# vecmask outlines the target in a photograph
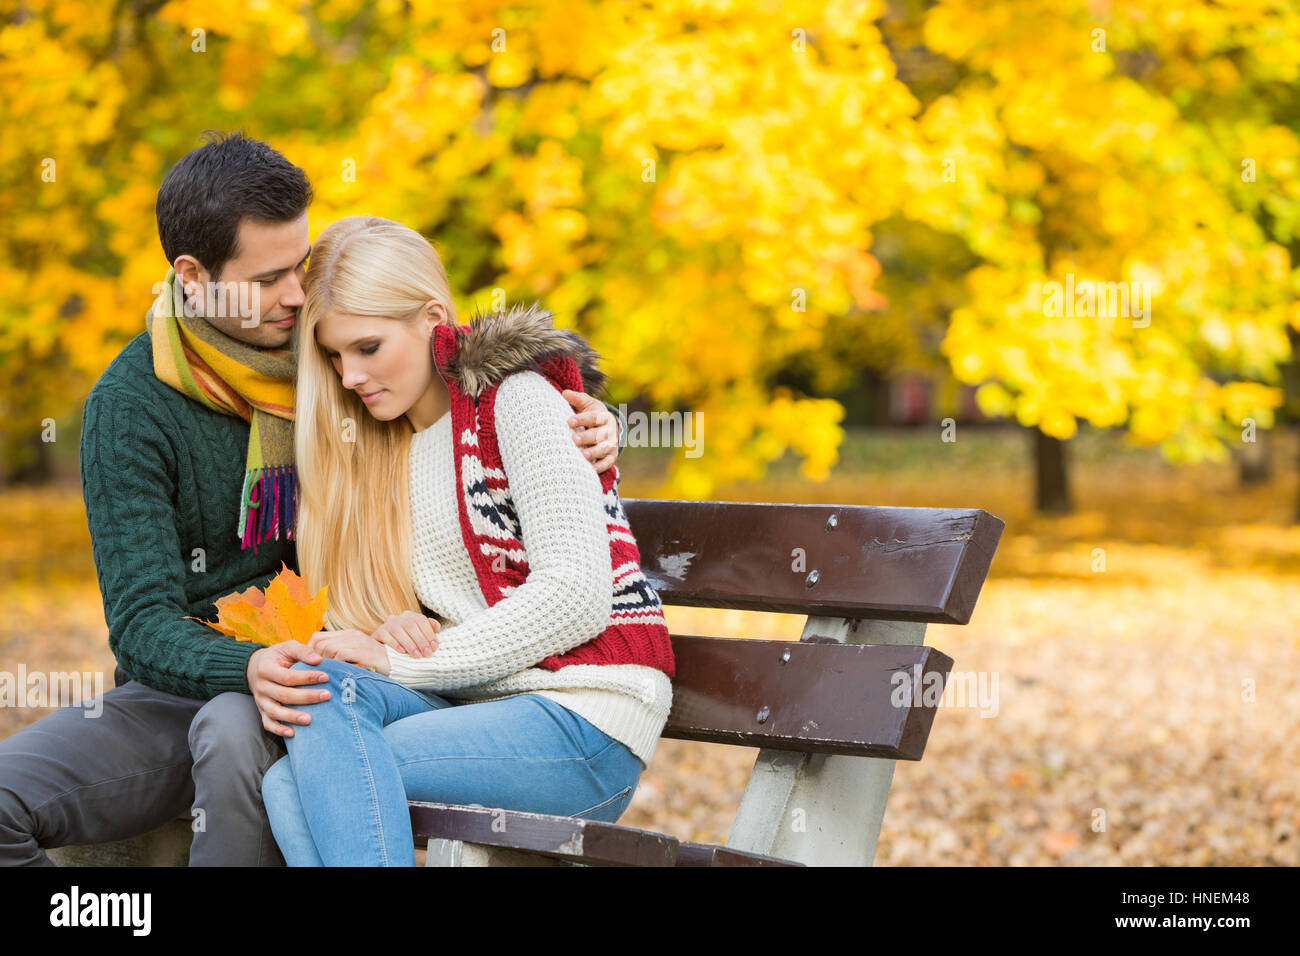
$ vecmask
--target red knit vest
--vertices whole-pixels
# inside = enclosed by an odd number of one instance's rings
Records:
[[[460,336],[446,323],[434,329],[433,349],[436,368],[448,385],[460,528],[487,606],[493,606],[526,580],[530,568],[497,443],[494,414],[499,380],[491,382],[476,395],[466,393],[448,370],[448,362],[456,355]],[[641,571],[639,552],[617,493],[619,477],[616,466],[600,474],[614,582],[610,624],[595,638],[563,654],[547,657],[535,665],[553,671],[570,664],[635,664],[658,668],[671,677],[676,673],[673,654],[661,602]],[[529,366],[559,390],[583,391],[583,382],[575,359],[556,351]],[[459,326],[461,335],[473,334],[470,325]]]

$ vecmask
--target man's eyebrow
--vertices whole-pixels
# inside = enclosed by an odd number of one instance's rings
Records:
[[[290,270],[286,269],[280,269],[276,270],[270,270],[253,276],[250,281],[258,281],[280,275]],[[308,251],[296,265],[294,268],[300,267],[309,258],[311,249],[309,245]]]

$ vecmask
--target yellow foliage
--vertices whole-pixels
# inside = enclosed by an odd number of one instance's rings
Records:
[[[1140,8],[1078,0],[948,0],[899,8],[874,0],[625,4],[618,0],[324,1],[170,0],[151,16],[69,0],[33,0],[0,27],[0,208],[9,227],[0,241],[0,347],[19,360],[0,368],[7,429],[75,411],[94,377],[141,325],[162,271],[151,207],[160,179],[205,127],[245,128],[306,169],[315,189],[311,234],[340,216],[369,212],[406,222],[433,238],[463,299],[501,288],[513,299],[544,296],[560,322],[589,335],[603,354],[614,395],[708,413],[707,453],[674,467],[673,489],[694,495],[793,452],[811,481],[827,473],[840,439],[838,405],[770,388],[793,363],[820,384],[849,382],[868,357],[883,371],[946,361],[957,380],[978,386],[980,407],[1066,438],[1081,418],[1097,426],[1128,424],[1132,435],[1187,456],[1211,453],[1238,414],[1270,421],[1278,366],[1291,356],[1286,328],[1300,329],[1296,268],[1286,249],[1300,231],[1300,138],[1271,104],[1300,76],[1300,10],[1259,0],[1157,0]],[[1068,281],[1138,284],[1151,295],[1148,314],[1047,315],[1042,289]],[[885,274],[873,244],[901,221],[923,230]],[[955,64],[934,81],[893,61],[891,49],[938,55]],[[935,236],[958,242],[979,264],[962,276]],[[946,324],[937,356],[931,332]]]

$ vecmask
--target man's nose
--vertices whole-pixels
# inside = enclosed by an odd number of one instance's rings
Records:
[[[281,297],[280,304],[287,308],[295,308],[302,305],[305,300],[305,294],[300,281],[296,274],[291,274],[289,278],[289,285],[285,294]]]

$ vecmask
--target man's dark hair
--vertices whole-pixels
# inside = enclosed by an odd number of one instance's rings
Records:
[[[242,132],[226,134],[215,131],[204,131],[205,144],[184,156],[167,174],[157,195],[156,212],[160,242],[170,264],[181,254],[194,256],[217,280],[225,263],[237,255],[238,225],[245,216],[265,222],[289,222],[302,215],[312,200],[312,190],[305,173],[265,142],[245,137]]]

